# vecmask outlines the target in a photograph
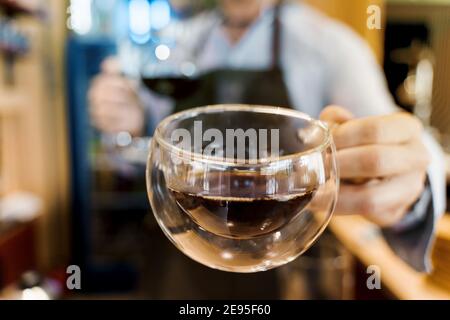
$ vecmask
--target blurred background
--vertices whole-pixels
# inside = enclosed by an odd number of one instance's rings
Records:
[[[0,0],[0,298],[266,298],[304,299],[315,298],[353,299],[385,298],[389,299],[450,298],[450,226],[448,214],[440,224],[433,254],[436,269],[431,275],[422,275],[412,270],[395,256],[372,225],[357,216],[332,222],[329,233],[313,248],[312,254],[281,268],[277,274],[277,284],[268,296],[261,294],[261,280],[252,274],[235,280],[245,283],[245,291],[237,284],[221,291],[220,272],[208,270],[185,257],[163,236],[150,211],[146,193],[144,173],[148,139],[132,138],[129,134],[107,135],[99,133],[90,124],[87,94],[91,79],[99,72],[101,60],[113,54],[125,61],[123,73],[132,78],[145,69],[149,75],[160,67],[177,44],[173,33],[161,31],[215,5],[214,0]],[[311,5],[350,26],[368,42],[385,71],[391,93],[402,108],[417,115],[447,151],[447,177],[450,182],[450,0],[308,0]],[[214,290],[206,290],[207,283],[179,281],[179,267],[194,273],[215,272],[217,283]],[[366,286],[366,266],[379,264],[383,271],[383,290],[369,291]],[[82,290],[70,291],[65,286],[68,265],[79,265],[82,272]],[[382,7],[383,30],[368,30],[366,8],[372,4]],[[349,236],[348,227],[355,231]]]

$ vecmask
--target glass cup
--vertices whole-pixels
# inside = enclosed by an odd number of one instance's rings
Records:
[[[148,194],[156,220],[168,238],[185,254],[196,261],[212,268],[233,272],[254,272],[263,271],[283,265],[293,260],[309,248],[325,229],[332,215],[337,198],[338,180],[334,143],[328,127],[323,123],[297,111],[275,107],[240,105],[219,105],[191,109],[168,117],[160,123],[153,138],[146,172]]]

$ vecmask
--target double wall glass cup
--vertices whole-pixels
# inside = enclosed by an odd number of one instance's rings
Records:
[[[325,229],[332,215],[337,198],[338,178],[333,140],[327,125],[295,110],[274,107],[239,105],[219,105],[191,109],[168,117],[160,123],[154,134],[147,166],[147,187],[152,209],[158,223],[166,235],[180,251],[196,261],[212,268],[226,271],[243,273],[263,271],[283,265],[295,259],[309,248]]]

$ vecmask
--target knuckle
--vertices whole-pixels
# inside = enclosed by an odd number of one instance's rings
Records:
[[[366,125],[365,136],[366,141],[377,142],[381,140],[383,136],[384,126],[382,125],[380,121],[378,121],[374,120],[374,121],[369,122],[367,126]]]
[[[378,212],[374,212],[366,215],[367,218],[371,221],[376,224],[380,227],[385,228],[391,227],[397,225],[403,218],[406,213],[406,210],[400,209],[392,209],[388,210],[383,210]]]
[[[413,168],[426,170],[426,169],[430,164],[432,159],[429,151],[427,148],[420,139],[415,142],[413,142],[409,148],[409,154],[408,152],[409,161],[411,161]]]
[[[396,225],[403,219],[405,212],[401,210],[399,210],[395,211],[389,212],[383,216],[380,225],[382,227],[392,227]]]
[[[411,114],[404,112],[400,114],[405,118],[405,120],[409,122],[415,133],[420,134],[423,130],[423,125],[421,121],[415,116]]]
[[[103,90],[102,88],[102,84],[99,82],[94,82],[96,83],[92,83],[88,90],[87,96],[90,101],[95,100],[100,96],[101,96]]]
[[[383,215],[378,217],[378,225],[383,228],[387,228],[392,227],[398,223],[399,221],[400,223],[401,218],[398,217],[396,212],[390,211],[389,212],[385,212]]]
[[[422,168],[426,168],[430,165],[431,161],[431,156],[428,150],[422,142],[420,142],[420,144],[419,151],[421,155],[420,160],[421,158],[421,166]]]
[[[362,199],[361,202],[361,206],[360,210],[361,210],[363,214],[369,215],[376,214],[378,211],[379,204],[378,203],[378,197],[375,196],[374,192],[373,192],[368,189],[364,190],[361,194]]]
[[[413,183],[413,188],[415,196],[416,196],[422,193],[425,188],[425,174],[421,175],[416,178],[414,184]]]
[[[383,156],[381,152],[378,148],[374,147],[370,148],[369,148],[361,158],[362,164],[362,168],[365,172],[370,173],[373,175],[376,175],[380,173],[383,169],[384,165],[384,161]]]
[[[409,113],[403,112],[401,112],[397,114],[397,115],[400,120],[399,125],[400,126],[407,128],[411,139],[415,138],[420,137],[424,129],[422,122],[415,116]]]

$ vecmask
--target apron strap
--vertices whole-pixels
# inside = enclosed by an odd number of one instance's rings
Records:
[[[214,18],[212,22],[207,28],[205,28],[204,32],[200,34],[195,45],[192,53],[192,57],[194,60],[196,63],[201,53],[206,45],[209,38],[211,34],[211,32],[216,26],[221,24],[223,20],[220,11],[216,8],[210,13]]]
[[[281,51],[282,47],[281,34],[282,33],[280,16],[281,14],[281,9],[285,1],[283,0],[277,0],[274,9],[273,33],[272,44],[272,56],[271,67],[274,69],[279,69],[281,66]],[[192,55],[194,59],[197,59],[206,44],[211,32],[215,26],[223,22],[223,20],[220,11],[216,9],[213,14],[217,15],[219,19],[215,21],[205,30],[204,34],[200,35],[198,43],[194,48]]]
[[[284,0],[278,0],[274,8],[273,34],[272,45],[272,69],[281,68],[281,49],[282,45],[281,36],[281,22],[280,17],[281,13],[281,9],[284,3]]]

